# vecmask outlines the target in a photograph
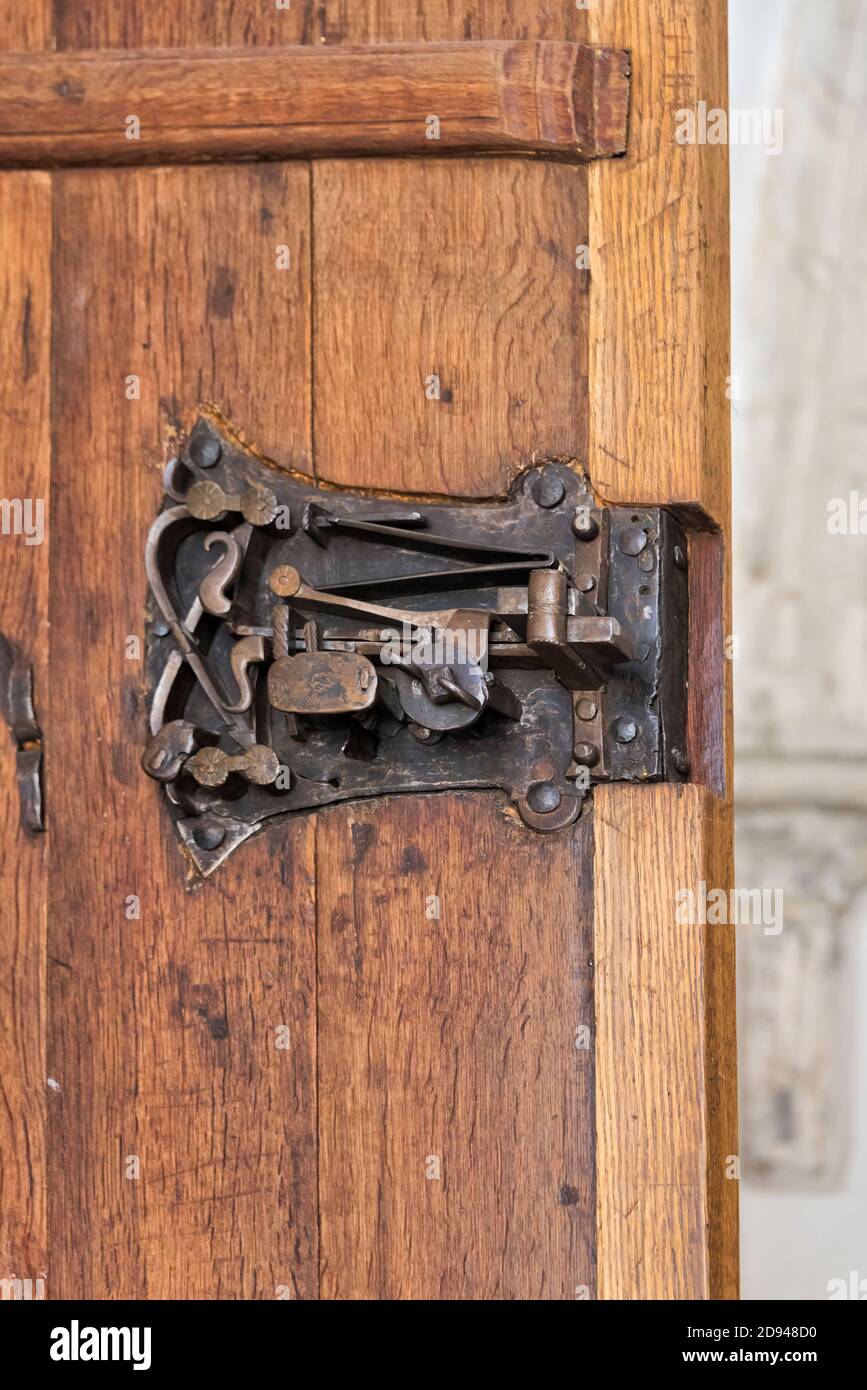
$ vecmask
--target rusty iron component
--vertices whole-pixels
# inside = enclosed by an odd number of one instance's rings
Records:
[[[191,515],[199,520],[212,521],[228,512],[239,512],[249,524],[258,527],[270,526],[276,519],[280,511],[280,505],[275,494],[270,488],[254,486],[247,487],[241,493],[229,493],[212,480],[194,482],[186,495],[185,501]]]
[[[516,479],[507,498],[494,501],[421,500],[391,507],[374,496],[318,486],[313,480],[269,469],[203,418],[166,472],[166,502],[149,535],[146,564],[154,599],[147,649],[152,740],[143,762],[162,786],[180,837],[201,874],[209,874],[241,843],[268,824],[335,802],[389,794],[468,788],[505,791],[526,824],[538,831],[560,830],[573,823],[592,784],[608,780],[681,780],[688,774],[685,735],[687,577],[677,560],[687,549],[678,521],[660,508],[599,507],[586,479],[563,463],[536,464]],[[238,521],[218,531],[213,524],[232,512]]]
[[[287,605],[278,602],[272,610],[272,650],[275,660],[289,655],[290,625],[290,611]]]
[[[42,733],[36,718],[33,700],[33,669],[13,642],[0,633],[0,708],[11,732],[15,748],[16,774],[21,826],[31,834],[45,831],[42,775],[43,752]]]
[[[232,773],[238,773],[249,782],[261,786],[268,786],[276,782],[280,772],[280,762],[274,750],[264,745],[255,744],[236,755],[231,755],[217,746],[203,747],[185,762],[183,771],[192,776],[199,785],[207,787],[218,787],[223,785]]]
[[[264,636],[260,633],[245,636],[235,643],[230,653],[230,663],[232,675],[239,692],[239,698],[235,703],[225,706],[230,712],[243,713],[249,709],[253,701],[253,689],[249,674],[249,666],[264,662],[266,655],[266,645]]]
[[[209,551],[216,542],[225,546],[225,554],[205,577],[200,586],[199,594],[203,610],[214,616],[225,617],[231,610],[231,600],[226,596],[225,589],[237,579],[252,528],[248,522],[232,533],[217,531],[210,533],[203,542],[205,551]]]
[[[164,783],[172,782],[177,778],[188,757],[194,753],[201,743],[200,731],[188,720],[173,720],[162,727],[149,743],[142,757],[142,768],[151,778]]]
[[[270,704],[277,710],[300,715],[324,715],[357,714],[371,707],[376,699],[378,681],[375,668],[367,658],[350,652],[322,652],[312,650],[280,658],[271,665],[268,672],[267,691]]]

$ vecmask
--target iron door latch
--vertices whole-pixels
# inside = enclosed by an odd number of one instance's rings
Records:
[[[18,790],[21,826],[33,835],[45,830],[42,776],[43,750],[42,734],[35,713],[33,699],[33,669],[16,644],[0,632],[0,710],[8,725],[15,747],[15,773]]]
[[[685,779],[685,746],[687,596],[685,539],[676,518],[661,508],[599,507],[585,477],[564,462],[549,462],[522,472],[505,499],[478,502],[431,498],[402,500],[317,485],[312,479],[267,468],[203,417],[165,473],[166,501],[148,536],[146,566],[152,594],[147,649],[151,741],[143,757],[144,771],[163,784],[179,834],[201,874],[207,875],[240,844],[272,820],[339,801],[396,793],[476,788],[505,790],[525,823],[536,831],[560,830],[574,821],[593,782]]]

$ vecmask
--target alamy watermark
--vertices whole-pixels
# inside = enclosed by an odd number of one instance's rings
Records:
[[[408,622],[403,624],[401,633],[394,629],[384,629],[379,633],[382,644],[381,659],[382,665],[416,665],[420,667],[434,667],[475,663],[483,670],[487,669],[488,651],[488,631],[483,628],[442,629],[431,627],[416,627]]]
[[[676,891],[675,900],[677,925],[750,925],[762,927],[764,935],[775,936],[782,933],[784,922],[782,889],[709,888],[704,880],[700,880],[695,888],[684,887]]]
[[[0,498],[0,535],[22,537],[26,545],[42,545],[45,535],[45,499]]]
[[[828,533],[832,535],[867,536],[867,498],[862,498],[857,491],[851,490],[846,498],[832,498],[827,503],[827,519],[826,524]]]
[[[677,109],[675,113],[675,142],[680,145],[703,145],[756,146],[763,147],[766,155],[775,156],[783,152],[784,114],[781,108],[732,108],[727,111],[723,108],[709,107],[707,101],[699,101],[695,107]]]

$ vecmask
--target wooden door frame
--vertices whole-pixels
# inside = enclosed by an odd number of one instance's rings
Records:
[[[589,166],[589,473],[600,496],[612,504],[672,505],[690,525],[691,611],[690,755],[695,782],[685,787],[599,788],[595,794],[594,910],[598,1296],[605,1299],[737,1297],[737,1162],[733,928],[678,924],[675,895],[701,882],[728,889],[732,880],[730,679],[722,648],[729,625],[728,185],[726,147],[677,144],[673,127],[678,109],[727,105],[726,0],[596,0],[586,10],[584,39],[594,46],[627,50],[633,59],[629,141],[626,157]],[[12,433],[7,458],[21,453],[31,460],[33,494],[47,490],[50,461],[47,402],[48,274],[51,252],[33,226],[50,227],[51,175],[24,172],[2,176],[0,199],[20,212],[10,224],[10,262],[31,284],[29,316],[0,381]],[[27,1139],[33,1173],[45,1172],[45,1103],[33,1100],[44,1069],[45,847],[22,836],[2,867],[10,892],[27,905],[3,962],[13,1008],[23,1025],[10,1044],[9,1091]],[[34,1271],[47,1262],[45,1192],[15,1173],[7,1176],[12,1246]],[[37,634],[34,656],[44,655],[47,567],[35,565],[4,593],[3,628],[25,626]],[[16,46],[48,44],[32,17]],[[21,480],[5,485],[5,496],[21,491]]]

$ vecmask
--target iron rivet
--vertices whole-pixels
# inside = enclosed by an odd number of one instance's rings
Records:
[[[681,569],[686,569],[687,564],[686,557],[682,548],[679,545],[674,547],[674,561],[676,566]]]
[[[167,636],[170,630],[169,626],[164,620],[158,620],[153,625],[151,630],[154,636],[160,638]]]
[[[689,760],[683,751],[679,749],[672,749],[672,760],[676,770],[682,775],[686,776],[689,771]]]
[[[621,716],[614,720],[612,726],[612,732],[617,742],[624,744],[630,743],[636,738],[637,732],[637,726],[634,720],[627,717]]]
[[[430,741],[433,732],[425,726],[409,723],[409,731],[414,739],[423,743]]]
[[[532,496],[539,506],[548,509],[554,508],[562,502],[566,490],[563,481],[553,473],[543,472],[534,482],[532,488]]]
[[[639,526],[627,528],[621,532],[619,539],[619,547],[622,553],[631,556],[638,556],[646,549],[648,539],[646,531]]]
[[[226,832],[224,828],[214,823],[208,823],[196,827],[193,832],[193,840],[199,848],[208,851],[212,851],[218,848],[224,841]]]
[[[596,764],[599,759],[599,753],[597,748],[592,744],[588,742],[578,742],[574,748],[574,757],[576,762],[582,765],[590,767]]]
[[[581,573],[575,577],[575,587],[581,592],[590,592],[596,585],[596,577],[587,573]]]
[[[531,786],[527,794],[527,804],[533,812],[540,814],[552,812],[559,807],[561,800],[561,794],[557,787],[551,782],[540,782]]]
[[[572,522],[573,533],[580,539],[588,541],[595,539],[599,532],[599,525],[587,506],[579,506],[575,511]]]
[[[213,467],[219,460],[222,450],[219,440],[210,435],[199,435],[192,440],[190,446],[190,454],[194,463],[205,469]]]
[[[283,598],[291,597],[298,592],[302,582],[297,569],[289,565],[281,565],[276,567],[269,577],[269,586],[276,595]]]
[[[585,722],[589,722],[596,718],[598,711],[598,706],[596,702],[590,699],[582,698],[577,701],[576,711],[579,719]]]

